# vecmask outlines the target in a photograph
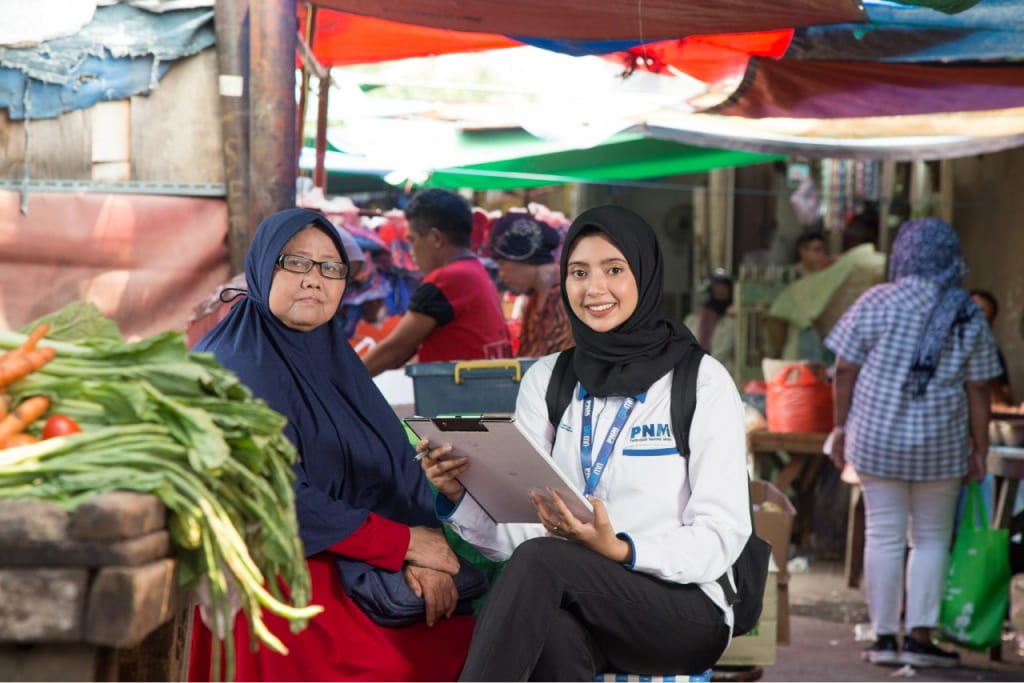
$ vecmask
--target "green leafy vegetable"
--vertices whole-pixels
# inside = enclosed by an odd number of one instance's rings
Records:
[[[195,586],[203,575],[208,579],[214,623],[229,624],[229,590],[238,591],[254,637],[279,653],[287,650],[265,625],[261,616],[263,609],[290,619],[296,631],[322,608],[310,605],[310,582],[295,518],[291,466],[297,454],[283,432],[286,422],[208,354],[190,354],[180,333],[167,332],[133,343],[124,342],[114,325],[92,305],[76,302],[25,327],[32,330],[45,319],[52,332],[38,344],[57,349],[57,359],[7,388],[14,400],[42,393],[52,401],[50,413],[66,415],[80,425],[84,432],[0,451],[0,498],[43,498],[72,508],[88,498],[113,489],[149,492],[161,498],[172,514],[168,523],[184,586]],[[231,627],[219,629],[225,638],[225,674],[229,680],[235,675]],[[0,332],[0,349],[15,348],[27,337],[22,332]],[[278,577],[288,586],[289,601],[279,597]],[[214,674],[221,674],[220,661],[214,661]]]

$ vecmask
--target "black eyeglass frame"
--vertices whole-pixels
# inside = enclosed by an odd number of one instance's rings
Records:
[[[317,266],[322,277],[333,280],[346,280],[349,273],[349,268],[343,261],[317,261],[301,255],[289,254],[281,253],[275,263],[285,271],[300,274],[308,273],[312,270],[313,266]],[[285,258],[300,259],[309,263],[309,267],[304,270],[295,270],[284,266]],[[333,264],[339,266],[342,272],[341,277],[333,277],[325,273],[323,267],[325,264]]]

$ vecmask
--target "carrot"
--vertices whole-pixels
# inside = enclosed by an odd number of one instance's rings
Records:
[[[0,422],[0,441],[5,440],[11,436],[23,431],[33,422],[43,415],[50,406],[50,400],[44,396],[33,396],[20,403],[17,408]]]
[[[29,352],[35,349],[38,343],[46,334],[49,330],[49,323],[43,323],[34,330],[31,333],[19,349],[23,353]]]
[[[2,387],[0,387],[0,419],[3,419],[8,413],[11,401],[10,397]]]
[[[5,386],[41,368],[56,357],[56,352],[52,347],[34,348],[24,353],[18,353],[12,357],[5,356],[0,362],[0,386]]]
[[[30,434],[22,432],[20,432],[0,441],[0,449],[11,448],[38,443],[40,439]]]

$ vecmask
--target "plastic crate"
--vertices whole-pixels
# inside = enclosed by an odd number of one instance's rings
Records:
[[[536,359],[518,359],[484,360],[408,364],[404,367],[406,374],[412,378],[416,414],[425,417],[434,417],[440,415],[478,415],[488,413],[513,413],[522,375]]]

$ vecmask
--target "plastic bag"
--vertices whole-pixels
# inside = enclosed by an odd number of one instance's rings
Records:
[[[1010,578],[1009,551],[1009,534],[1007,530],[990,528],[979,485],[974,481],[967,485],[966,503],[953,549],[940,615],[940,637],[969,649],[984,650],[1000,644],[1003,624],[1008,609]]]
[[[795,363],[786,366],[768,381],[766,393],[766,417],[768,430],[779,432],[800,432],[823,433],[831,431],[834,423],[832,386],[805,364]]]

